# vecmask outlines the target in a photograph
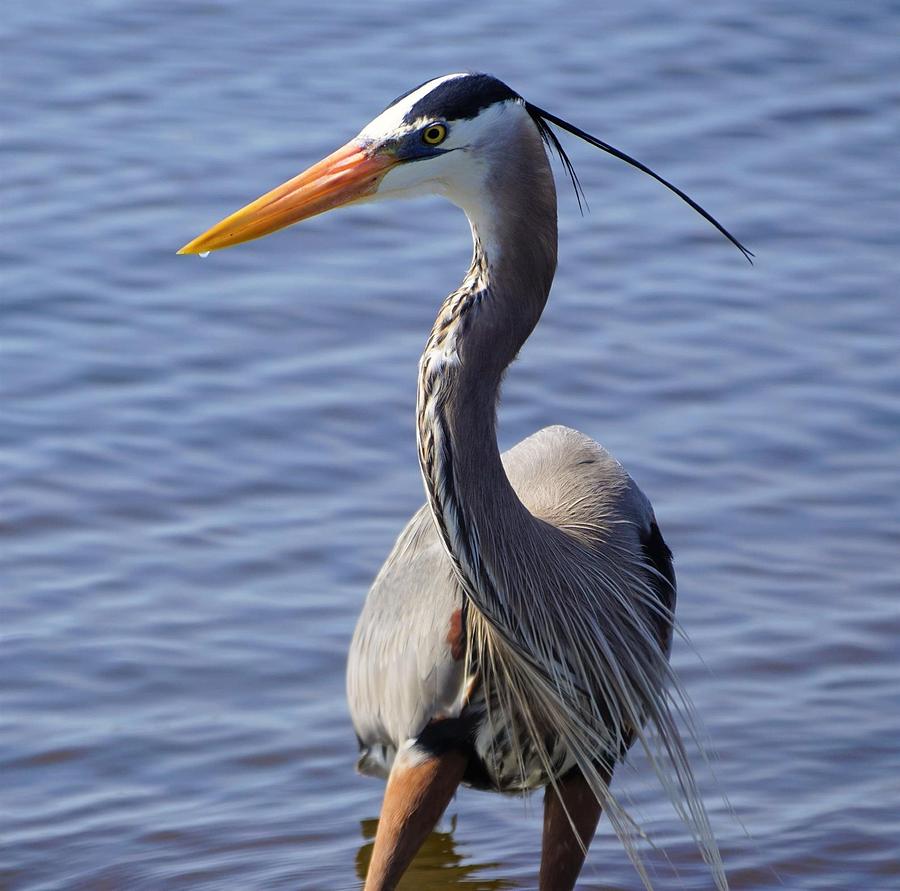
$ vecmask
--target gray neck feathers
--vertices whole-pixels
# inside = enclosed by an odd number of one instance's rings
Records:
[[[418,388],[417,425],[420,461],[431,508],[439,531],[465,587],[474,586],[482,592],[495,589],[496,574],[504,570],[498,559],[531,531],[534,521],[514,492],[503,470],[496,438],[496,408],[502,376],[537,323],[545,305],[555,271],[557,251],[556,193],[549,164],[538,134],[531,124],[492,168],[483,200],[465,209],[472,228],[474,244],[473,262],[461,286],[444,300],[421,358]]]

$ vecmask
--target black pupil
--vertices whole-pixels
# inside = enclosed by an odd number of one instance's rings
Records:
[[[441,137],[441,132],[440,128],[432,127],[426,133],[427,138],[431,141],[438,141]]]

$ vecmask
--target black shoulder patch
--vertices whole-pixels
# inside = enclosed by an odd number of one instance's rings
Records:
[[[521,98],[511,88],[493,76],[485,74],[469,74],[443,82],[415,103],[404,119],[408,124],[420,118],[439,118],[449,121],[469,119],[473,118],[485,108],[499,102]],[[414,92],[419,86],[397,98],[392,105]]]
[[[660,603],[673,618],[676,604],[676,582],[671,551],[664,541],[656,522],[652,522],[649,529],[641,533],[641,546],[646,563],[654,572],[650,572],[650,583],[658,598]],[[672,631],[672,621],[666,621],[660,616],[655,616],[654,623],[658,629],[664,650],[668,651],[671,645]]]

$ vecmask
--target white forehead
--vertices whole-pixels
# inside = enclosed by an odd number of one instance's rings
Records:
[[[433,79],[396,102],[365,126],[359,134],[359,138],[370,139],[398,131],[403,124],[404,119],[418,101],[445,82],[467,76],[466,72],[458,72]]]

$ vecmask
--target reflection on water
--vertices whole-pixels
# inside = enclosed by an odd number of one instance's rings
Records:
[[[458,852],[454,839],[456,816],[450,819],[450,831],[434,831],[427,838],[411,866],[398,886],[398,891],[444,891],[448,889],[469,889],[473,891],[500,891],[521,886],[501,878],[487,878],[482,873],[486,871],[493,872],[502,866],[502,862],[478,862],[467,860]],[[356,875],[362,882],[365,878],[371,857],[378,822],[376,818],[361,821],[360,828],[364,842],[360,847],[356,857]]]

